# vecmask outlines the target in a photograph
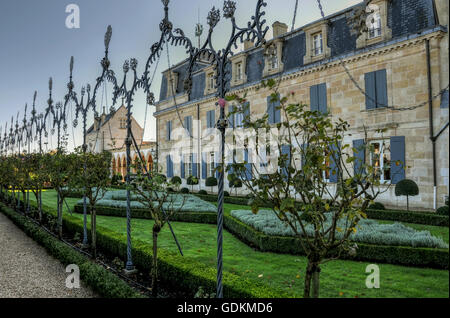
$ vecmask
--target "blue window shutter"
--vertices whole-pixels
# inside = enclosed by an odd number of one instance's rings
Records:
[[[285,163],[282,167],[282,174],[286,176],[287,178],[288,172],[289,164],[291,156],[291,152],[290,145],[282,145],[281,150],[282,155],[287,155],[288,158],[287,159]]]
[[[211,123],[210,112],[209,110],[206,114],[206,120],[207,128],[210,128],[211,127]]]
[[[318,86],[318,110],[323,114],[327,113],[328,112],[327,105],[327,88],[326,83],[324,83],[319,85]]]
[[[365,91],[367,96],[366,97],[366,108],[367,110],[376,108],[376,77],[375,72],[365,73]]]
[[[249,151],[250,150],[246,149],[244,151],[244,161],[246,162],[245,165],[246,170],[245,175],[246,180],[251,180],[252,178],[252,165],[249,161]]]
[[[365,141],[364,139],[360,139],[358,140],[354,140],[353,143],[353,148],[355,148],[354,155],[355,159],[354,164],[354,174],[357,175],[361,175],[365,173],[363,165],[364,165],[365,161]]]
[[[405,178],[405,139],[404,135],[399,137],[391,137],[390,141],[391,157],[391,172],[390,170],[391,178],[391,183],[396,184]]]
[[[202,179],[205,180],[207,179],[207,153],[202,153]]]
[[[185,117],[184,122],[184,127],[187,135],[188,133],[189,135],[189,117]]]
[[[170,171],[170,155],[167,155],[166,158],[166,172],[168,177],[169,177]]]
[[[330,150],[330,151],[335,154],[330,155],[330,180],[328,180],[332,183],[337,183],[338,181],[339,176],[340,172],[339,170],[338,163],[334,160],[334,156],[339,162],[340,158],[338,152],[340,148],[340,142],[337,148],[335,144],[331,145]]]
[[[170,122],[168,122],[170,121],[166,122],[166,140],[169,141],[170,141]]]
[[[318,111],[319,109],[319,103],[318,86],[316,85],[310,87],[310,110],[313,111]]]
[[[193,176],[198,178],[198,170],[197,159],[197,155],[198,154],[194,153],[192,154],[191,155],[192,171]]]
[[[379,108],[388,106],[387,89],[387,82],[386,69],[384,69],[376,72],[375,77],[376,75],[376,99],[377,103],[376,107]]]
[[[229,114],[231,114],[233,115],[229,115],[229,118],[230,128],[234,129],[235,127],[235,114],[232,114],[234,111],[234,107],[235,106],[231,105],[229,107]]]
[[[189,136],[191,136],[192,138],[193,134],[193,130],[192,132],[193,126],[193,120],[192,116],[187,117],[189,118]]]
[[[449,106],[449,90],[447,90],[449,89],[445,90],[443,94],[441,96],[441,103],[440,108],[448,108]]]
[[[274,104],[271,100],[272,98],[273,97],[269,96],[267,98],[267,104],[268,122],[269,124],[273,124],[274,122]]]
[[[276,102],[274,102],[273,110],[274,112],[274,123],[280,123],[281,121],[281,111],[280,107],[281,103],[280,101],[280,97],[279,94]]]
[[[212,110],[211,113],[211,128],[214,128],[216,123],[215,112],[215,110]]]
[[[181,178],[184,179],[185,179],[185,170],[184,161],[184,157],[185,156],[181,155],[180,168],[181,174]]]

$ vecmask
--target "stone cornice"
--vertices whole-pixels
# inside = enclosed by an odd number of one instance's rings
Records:
[[[334,67],[340,67],[342,62],[346,65],[373,57],[388,54],[409,47],[420,45],[426,40],[436,39],[440,39],[444,37],[445,33],[442,28],[435,28],[428,33],[411,38],[399,39],[393,39],[386,44],[382,43],[368,48],[360,49],[361,52],[355,52],[350,56],[345,56],[341,58],[337,57],[333,57],[313,64],[302,67],[301,69],[292,71],[288,74],[280,75],[280,74],[272,76],[283,82],[298,78],[305,75],[314,73],[333,68]],[[255,91],[260,88],[260,81],[258,81],[243,87],[231,89],[228,94],[241,94],[253,91]],[[210,96],[205,98],[194,100],[177,107],[183,108],[195,104],[213,102],[217,101],[217,97],[213,96]],[[175,110],[175,105],[166,109],[162,109],[154,114],[156,116]],[[389,42],[395,42],[390,44]]]

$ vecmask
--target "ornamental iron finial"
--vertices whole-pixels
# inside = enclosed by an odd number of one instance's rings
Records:
[[[220,20],[220,10],[215,8],[215,5],[208,14],[207,21],[207,22],[211,29],[212,29],[217,25]]]
[[[225,2],[224,0],[223,12],[224,12],[223,14],[226,19],[233,18],[236,8],[236,3],[235,1],[227,0]]]
[[[110,42],[112,35],[112,29],[111,25],[108,25],[107,30],[105,34],[104,42],[105,46],[105,50],[108,51]]]

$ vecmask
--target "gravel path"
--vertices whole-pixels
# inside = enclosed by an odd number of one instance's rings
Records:
[[[79,289],[68,289],[65,285],[65,281],[69,273],[66,273],[65,268],[59,261],[48,254],[45,249],[32,240],[10,221],[4,214],[0,213],[0,298],[85,298],[98,297],[91,289],[87,287],[81,282]]]

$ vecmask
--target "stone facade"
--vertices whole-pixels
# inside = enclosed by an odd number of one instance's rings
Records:
[[[87,139],[88,150],[96,152],[109,151],[122,148],[125,144],[127,132],[126,127],[126,116],[127,112],[126,107],[123,105],[111,115],[102,114],[98,120],[88,129],[86,137]],[[132,132],[138,144],[141,143],[143,136],[143,129],[132,116]]]
[[[383,4],[381,25],[389,29],[381,32],[380,40],[362,45],[356,35],[352,35],[346,22],[350,8],[326,18],[327,26],[327,48],[321,59],[305,61],[306,44],[305,39],[312,26],[319,25],[318,32],[324,27],[322,20],[276,38],[283,41],[284,70],[271,77],[280,80],[279,93],[312,106],[311,87],[321,84],[327,85],[323,98],[330,116],[348,121],[352,128],[343,142],[350,144],[364,138],[364,128],[369,133],[365,143],[385,143],[391,146],[389,156],[401,155],[405,166],[405,174],[402,178],[413,179],[420,187],[420,196],[410,198],[410,205],[417,209],[431,209],[443,205],[449,190],[449,133],[447,127],[436,140],[436,188],[434,187],[432,142],[430,136],[430,117],[428,83],[428,65],[426,43],[430,46],[431,95],[435,96],[432,105],[434,137],[448,122],[448,1],[429,1],[395,0],[391,1],[377,1]],[[218,119],[219,110],[215,105],[217,99],[212,95],[196,95],[178,94],[175,105],[172,98],[161,98],[156,111],[160,165],[163,170],[177,176],[194,172],[201,180],[197,189],[205,188],[205,176],[210,176],[212,172],[208,164],[211,152],[218,151],[218,146],[211,150],[205,148],[210,138],[207,119],[211,110],[215,110],[214,124]],[[258,84],[263,78],[264,60],[261,48],[248,48],[239,54],[245,55],[246,65],[246,82],[232,87],[231,92],[246,96],[250,104],[250,116],[255,118],[267,112],[269,91],[258,89]],[[377,95],[380,90],[378,79],[379,74],[387,105],[370,107],[371,92],[368,86],[368,75],[377,73]],[[185,154],[193,154],[195,169],[183,162],[172,162],[171,172],[166,161],[167,156],[174,147],[182,147]],[[406,204],[405,197],[395,197],[393,186],[377,200],[390,207],[404,208]],[[183,119],[189,116],[193,118],[193,138],[185,138]],[[365,93],[361,92],[348,75],[343,64]],[[200,77],[204,69],[200,67],[194,75],[194,80]],[[447,87],[447,101],[438,94]],[[417,105],[423,106],[399,112],[396,108],[406,108]],[[167,137],[168,121],[173,136]],[[414,6],[416,11],[407,11],[408,6]],[[228,182],[225,182],[225,189],[229,191]],[[383,134],[377,133],[381,129],[385,129]],[[347,44],[336,43],[339,39]],[[412,28],[414,18],[418,21]],[[247,192],[240,189],[240,195]],[[183,78],[185,74],[179,74],[179,78]]]

